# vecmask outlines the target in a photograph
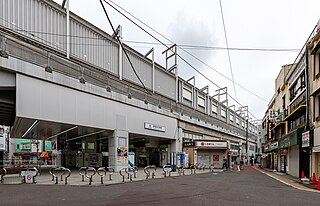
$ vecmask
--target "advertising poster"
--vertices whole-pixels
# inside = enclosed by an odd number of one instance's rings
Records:
[[[126,159],[128,155],[127,151],[127,147],[118,147],[117,150],[117,159],[120,160],[126,160]]]
[[[130,169],[134,167],[135,165],[135,153],[133,152],[129,152],[128,155],[128,168]]]

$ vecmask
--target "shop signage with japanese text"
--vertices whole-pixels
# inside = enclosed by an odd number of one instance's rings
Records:
[[[185,147],[190,147],[195,146],[195,142],[184,142],[183,145]]]
[[[201,141],[197,141],[196,144],[197,147],[215,148],[227,148],[227,142],[217,142]]]
[[[311,146],[310,145],[310,135],[309,131],[305,131],[307,132],[302,133],[302,148],[307,147]]]

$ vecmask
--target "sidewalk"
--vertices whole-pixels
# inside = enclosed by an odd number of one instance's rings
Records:
[[[136,177],[132,176],[132,181],[128,177],[128,176],[124,171],[124,182],[122,177],[118,172],[114,172],[110,181],[108,172],[103,178],[103,184],[101,184],[101,176],[96,173],[92,178],[91,186],[97,186],[117,184],[125,183],[136,181],[149,181],[153,179],[178,177],[183,175],[178,173],[178,170],[170,173],[172,174],[168,177],[164,177],[164,173],[162,167],[157,167],[155,173],[154,178],[152,178],[152,175],[146,179],[146,175],[144,172],[143,168],[138,168],[136,175]],[[67,179],[67,185],[82,186],[89,186],[90,181],[85,175],[82,182],[82,177],[79,173],[79,169],[75,169],[71,171],[71,175]],[[56,180],[52,180],[52,176],[49,172],[50,167],[46,169],[42,169],[41,174],[35,177],[35,184],[40,185],[56,185]],[[19,174],[11,174],[5,176],[2,184],[22,184],[24,177],[19,176]],[[195,174],[191,174],[191,169],[185,169],[184,175],[198,175],[198,174],[223,172],[223,169],[215,169],[211,172],[210,169],[197,169]],[[62,181],[60,173],[56,171],[58,179],[58,185],[65,185],[65,178],[66,174],[62,176]],[[92,172],[88,172],[88,175],[92,174]]]
[[[283,173],[277,172],[267,168],[257,167],[259,166],[253,166],[253,168],[254,168],[262,173],[267,175],[285,184],[295,188],[301,190],[307,191],[320,193],[320,190],[317,190],[317,185],[312,185],[311,182],[303,183],[299,178],[295,177],[292,176],[285,173]]]

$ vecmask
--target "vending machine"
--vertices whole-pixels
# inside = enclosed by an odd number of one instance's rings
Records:
[[[188,153],[184,152],[178,152],[177,155],[177,167],[181,167],[188,168],[189,164],[188,160],[189,156]]]

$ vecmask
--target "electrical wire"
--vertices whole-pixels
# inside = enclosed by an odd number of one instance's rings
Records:
[[[195,45],[181,44],[177,44],[177,46],[187,49],[199,49],[208,50],[224,50],[245,51],[249,51],[270,52],[297,52],[301,50],[299,49],[288,49],[266,48],[244,48],[228,47],[230,48],[223,47],[211,46]],[[27,33],[29,35],[33,36],[33,37],[41,39],[46,42],[52,44],[52,42],[50,42],[35,35],[36,34],[42,34],[54,36],[66,37],[69,35],[64,34],[53,33],[49,32],[45,32],[35,31],[23,29],[21,27],[14,25],[16,27],[20,29],[14,29],[14,31],[23,32]],[[162,45],[161,43],[153,42],[140,41],[126,40],[121,40],[124,42],[136,44],[157,45]],[[101,37],[91,37],[75,35],[70,35],[68,36],[72,38],[76,38],[87,39],[105,41],[106,39],[107,38]],[[71,45],[79,45],[100,46],[109,46],[111,45],[103,44],[81,43],[71,43]],[[10,24],[10,22],[0,17],[0,19]],[[171,42],[170,44],[166,44],[167,46],[171,46]],[[67,44],[65,43],[60,43],[59,41],[59,44]]]
[[[224,31],[224,33],[226,44],[228,57],[229,65],[231,73],[232,80],[235,96],[236,101],[237,99],[237,95],[235,85],[233,70],[231,60],[230,54],[228,41],[226,28],[225,23],[223,11],[221,0],[219,0],[221,13],[222,20]]]
[[[164,46],[168,48],[168,46],[161,41],[149,32],[147,31],[135,22],[120,11],[108,2],[106,0],[102,0],[110,6],[127,19],[135,25],[153,38]],[[121,7],[110,0],[109,1],[116,5],[135,19],[153,31],[164,38],[168,41],[172,43],[174,43],[172,41],[143,22]],[[181,55],[177,54],[176,54],[179,58],[194,69],[202,76],[214,85],[219,88],[221,88],[206,76],[198,70],[183,58]],[[202,63],[205,63],[199,59],[189,52],[182,48],[179,48],[190,55],[195,58]],[[241,106],[243,106],[229,94],[227,94],[228,96]],[[218,73],[229,80],[231,79],[227,77],[211,67],[208,68],[211,68]],[[262,98],[257,95],[254,96],[256,96],[267,102],[269,102],[263,98]],[[249,112],[255,119],[259,119],[253,115],[253,114]],[[246,89],[247,91],[249,90],[247,89]],[[249,92],[252,93],[254,92]]]
[[[105,2],[115,9],[129,20],[147,33],[163,45],[168,48],[168,46],[155,37],[138,25],[123,14],[122,13],[107,2],[104,0],[104,2]],[[198,73],[204,77],[213,84],[217,87],[220,88],[220,87],[209,79],[193,66],[182,57],[181,56],[177,54],[177,56],[181,59],[187,64],[197,71]],[[44,41],[49,43],[49,42],[39,37],[38,37],[31,33],[27,31],[26,31],[28,34],[34,37],[36,37],[43,40]],[[167,39],[166,37],[162,35],[158,32],[147,25],[145,24],[146,26],[154,31],[160,35]],[[228,78],[208,65],[206,63],[205,65],[209,66],[209,67],[228,79]],[[186,51],[182,47],[182,49],[190,55],[194,57],[196,57]],[[252,92],[246,89],[244,90],[248,91],[258,97],[260,98],[262,98],[256,95]],[[83,38],[88,38],[86,37],[82,37],[78,36],[76,37]],[[230,96],[234,101],[233,97],[228,94],[228,96]],[[36,32],[39,33],[44,33],[46,32]],[[205,63],[204,62],[197,58],[199,60],[203,63]],[[140,82],[144,85],[141,80],[140,78]],[[129,14],[135,18],[134,16],[129,13]],[[143,22],[138,19],[138,21],[142,22],[144,24]],[[168,39],[170,41],[173,43],[172,41]],[[48,34],[50,34],[51,33],[46,33]],[[14,26],[18,27],[15,25],[14,25]],[[239,105],[241,105],[240,102]],[[138,75],[137,77],[139,78]],[[238,83],[237,85],[239,86]],[[235,101],[238,103],[236,100]],[[20,28],[19,26],[18,28]],[[95,39],[97,39],[96,37]],[[244,88],[243,86],[242,88]],[[265,101],[267,101],[266,99]],[[125,53],[125,50],[124,51]]]
[[[116,35],[116,37],[126,56],[130,64],[130,65],[136,76],[142,85],[144,89],[148,92],[148,91],[143,82],[140,78],[135,69],[132,62],[131,61],[131,60],[128,55],[120,39],[119,35]],[[101,5],[107,18],[110,25],[114,33],[115,34],[116,34],[116,30],[115,30],[109,17],[102,1],[103,0],[100,0]]]

